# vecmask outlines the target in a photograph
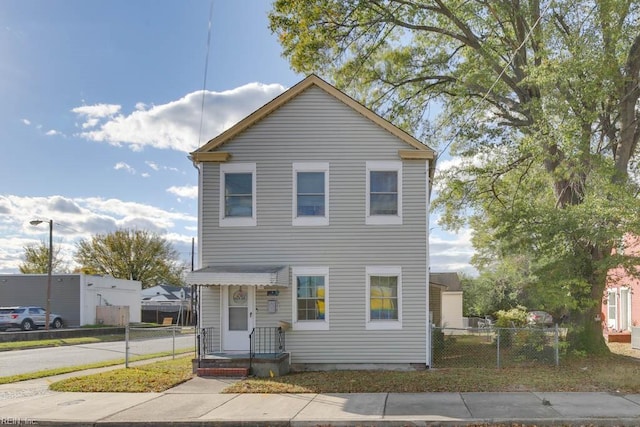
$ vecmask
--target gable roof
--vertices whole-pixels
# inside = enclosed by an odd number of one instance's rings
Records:
[[[203,161],[225,161],[230,157],[229,153],[213,152],[237,135],[249,127],[267,116],[312,86],[318,87],[383,128],[409,145],[408,150],[401,150],[401,155],[408,159],[420,159],[435,160],[435,151],[415,138],[344,93],[314,74],[312,74],[246,117],[235,125],[218,135],[190,154],[191,159],[196,163]]]
[[[444,286],[446,287],[446,291],[462,291],[462,285],[459,278],[458,274],[454,272],[448,273],[430,273],[429,279],[430,284],[434,284]]]

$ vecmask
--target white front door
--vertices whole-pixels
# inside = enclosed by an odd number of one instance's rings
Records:
[[[222,346],[224,351],[229,352],[248,352],[250,347],[249,336],[253,328],[254,313],[254,304],[255,288],[252,286],[223,286],[223,339]]]

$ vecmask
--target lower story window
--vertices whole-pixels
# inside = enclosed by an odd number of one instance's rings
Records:
[[[397,284],[398,280],[397,276],[370,276],[370,318],[372,321],[377,320],[398,320],[398,301]]]
[[[328,329],[328,268],[313,267],[305,268],[298,267],[293,269],[293,278],[295,287],[294,298],[294,314],[295,312],[294,325],[294,329]]]
[[[401,322],[402,318],[401,313],[402,302],[401,269],[400,267],[367,267],[367,329],[396,329],[401,328]]]

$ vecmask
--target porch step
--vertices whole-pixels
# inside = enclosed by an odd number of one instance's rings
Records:
[[[197,376],[202,377],[247,377],[249,374],[249,368],[233,367],[202,367],[196,369]]]
[[[631,343],[631,334],[627,332],[617,333],[609,332],[606,336],[607,342],[627,343]]]

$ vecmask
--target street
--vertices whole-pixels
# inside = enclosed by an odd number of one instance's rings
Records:
[[[125,358],[125,341],[109,342],[45,348],[9,351],[0,352],[0,377],[33,372],[64,367],[83,365],[99,362]],[[129,356],[131,358],[141,355],[172,351],[173,347],[172,337],[165,337],[161,338],[152,338],[141,340],[131,340]],[[175,350],[194,349],[194,335],[177,335],[175,339]]]

